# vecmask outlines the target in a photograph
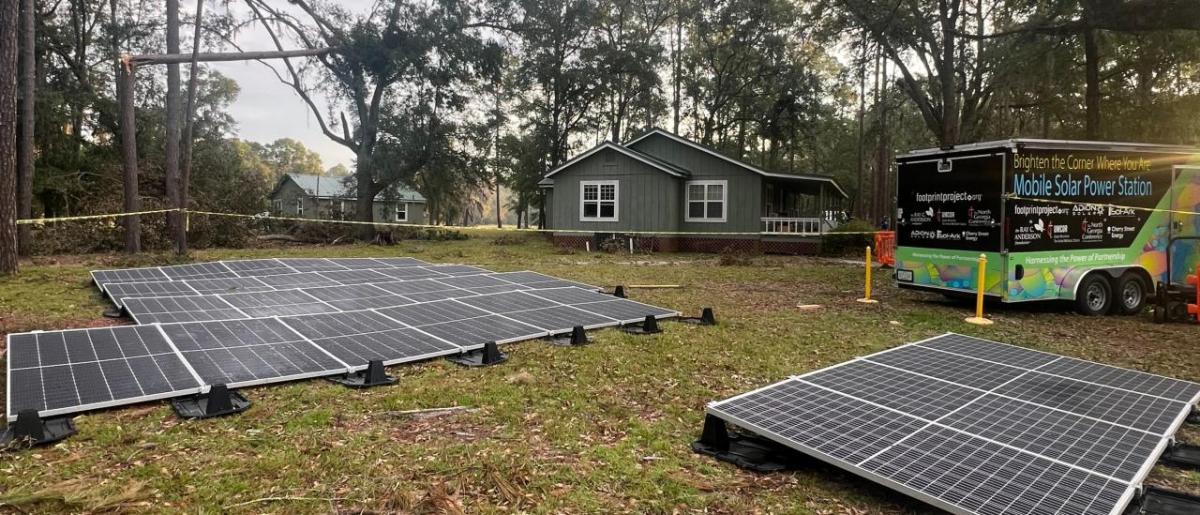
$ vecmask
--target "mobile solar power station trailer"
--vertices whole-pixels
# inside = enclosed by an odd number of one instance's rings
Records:
[[[1013,139],[915,151],[898,157],[896,279],[899,287],[941,292],[950,296],[976,293],[979,255],[986,255],[985,295],[1008,303],[1060,299],[1074,302],[1077,310],[1087,315],[1136,314],[1161,291],[1160,300],[1195,290],[1187,281],[1200,259],[1200,148],[1130,143],[1021,139]]]

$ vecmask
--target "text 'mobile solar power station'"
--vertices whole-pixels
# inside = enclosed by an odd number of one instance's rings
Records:
[[[1200,398],[1200,384],[1119,368],[955,334],[946,334],[849,361],[708,405],[705,435],[697,447],[728,445],[724,421],[772,441],[948,511],[963,514],[1059,514],[1110,515],[1123,513]]]

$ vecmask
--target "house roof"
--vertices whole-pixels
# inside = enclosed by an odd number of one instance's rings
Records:
[[[763,176],[779,179],[790,180],[824,182],[830,185],[845,198],[849,197],[836,180],[829,176],[810,174],[797,174],[770,172],[736,159],[726,156],[715,150],[682,137],[660,128],[654,128],[644,134],[624,144],[625,147],[630,147],[640,141],[654,135],[660,135],[679,143],[685,145]]]
[[[323,198],[339,198],[350,199],[355,197],[345,182],[345,177],[332,177],[309,174],[289,173],[283,175],[271,193],[273,197],[285,182],[289,180],[299,186],[308,196]],[[425,198],[420,193],[402,184],[398,187],[388,188],[376,195],[375,200],[406,200],[412,202],[425,202]]]
[[[538,184],[543,186],[553,184],[550,177],[588,158],[605,149],[611,149],[675,177],[690,177],[690,172],[677,166],[639,151],[608,141],[606,141],[571,159],[547,173]]]

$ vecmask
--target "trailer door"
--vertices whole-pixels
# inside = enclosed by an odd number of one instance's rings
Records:
[[[1178,285],[1184,284],[1187,275],[1196,273],[1196,268],[1200,261],[1200,215],[1195,214],[1200,212],[1200,166],[1194,165],[1175,166],[1174,177],[1170,193],[1171,197],[1169,220],[1170,240],[1168,256],[1168,276],[1162,279]]]

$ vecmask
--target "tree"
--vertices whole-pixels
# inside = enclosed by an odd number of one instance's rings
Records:
[[[307,148],[302,142],[289,138],[281,138],[265,145],[253,144],[264,162],[270,169],[272,173],[271,182],[276,182],[285,174],[301,174],[320,175],[325,171],[319,154]],[[347,175],[344,166],[342,175]]]
[[[336,7],[320,7],[305,0],[292,0],[306,21],[276,9],[261,0],[249,0],[251,9],[278,49],[282,50],[282,39],[275,26],[286,28],[301,44],[309,48],[328,46],[339,51],[318,58],[324,91],[347,111],[341,111],[338,126],[326,121],[326,113],[317,107],[301,72],[288,59],[284,59],[287,76],[279,75],[306,102],[326,136],[356,153],[356,216],[359,221],[372,221],[374,196],[395,183],[410,178],[435,160],[437,150],[447,147],[443,125],[448,117],[466,108],[467,100],[464,90],[474,78],[490,76],[500,57],[499,46],[485,42],[477,35],[477,10],[461,0],[440,0],[429,3],[395,2],[387,6],[379,5],[365,16],[353,16]],[[380,160],[376,156],[385,126],[401,131],[390,137],[407,143],[388,152],[393,160]],[[364,224],[361,236],[369,238],[374,229]],[[342,133],[333,132],[339,125]]]
[[[35,92],[36,88],[35,73],[35,12],[34,0],[20,0],[20,54],[19,63],[21,87],[19,140],[17,150],[18,171],[17,176],[17,217],[23,219],[32,218],[32,188],[34,173]],[[28,255],[29,251],[31,233],[28,225],[20,225],[18,229],[18,245],[21,255]]]
[[[18,270],[18,249],[16,221],[16,180],[17,176],[16,157],[17,140],[16,136],[17,116],[16,96],[17,90],[18,1],[0,2],[0,275],[16,274]]]

